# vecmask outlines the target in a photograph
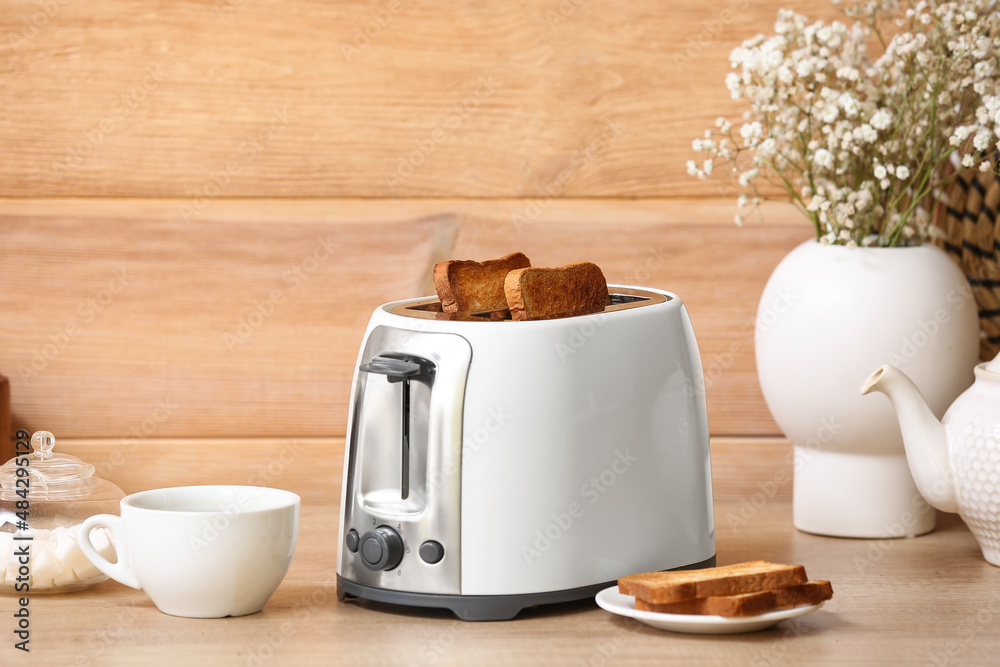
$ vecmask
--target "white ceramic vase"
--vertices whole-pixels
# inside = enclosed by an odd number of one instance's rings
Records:
[[[777,424],[794,445],[793,508],[794,526],[801,531],[837,537],[876,538],[915,536],[934,530],[936,512],[922,499],[911,477],[896,416],[888,402],[864,400],[859,388],[872,369],[888,362],[901,369],[923,389],[928,403],[939,419],[954,399],[973,382],[973,369],[978,359],[978,310],[964,274],[943,251],[932,245],[897,248],[850,248],[809,241],[800,245],[782,260],[768,281],[759,304],[755,337],[757,370],[765,400]]]

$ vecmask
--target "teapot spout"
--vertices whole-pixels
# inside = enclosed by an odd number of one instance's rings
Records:
[[[883,365],[867,378],[861,388],[861,394],[868,394],[877,390],[889,398],[897,414],[904,442],[908,464],[918,490],[928,503],[939,510],[953,513],[958,511],[958,506],[955,483],[950,467],[949,446],[945,427],[935,416],[920,391],[909,377],[891,365]]]

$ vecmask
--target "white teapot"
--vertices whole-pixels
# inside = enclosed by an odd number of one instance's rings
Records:
[[[878,391],[888,396],[897,412],[909,466],[918,490],[929,504],[940,510],[959,514],[975,535],[986,561],[1000,567],[1000,354],[994,360],[975,366],[975,383],[957,398],[940,421],[935,417],[915,384],[902,372],[890,365],[881,366],[860,387],[863,394]]]

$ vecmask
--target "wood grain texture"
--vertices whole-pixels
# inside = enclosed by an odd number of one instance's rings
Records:
[[[553,192],[572,197],[718,196],[732,188],[724,180],[699,182],[685,174],[684,161],[697,157],[690,144],[721,115],[737,118],[745,107],[730,99],[724,83],[730,49],[759,32],[771,32],[778,7],[797,8],[816,18],[838,15],[825,0],[736,0],[660,2],[653,0],[556,0],[445,4],[421,0],[298,0],[291,5],[275,0],[89,0],[4,0],[0,26],[0,196],[258,197],[523,197]]]
[[[517,225],[530,203],[523,200],[464,201],[237,201],[217,200],[190,224],[179,218],[177,200],[0,200],[3,258],[0,268],[0,368],[11,380],[14,428],[49,429],[61,437],[302,436],[342,435],[346,428],[348,392],[361,337],[373,308],[388,301],[434,293],[430,278],[434,262],[444,258],[487,259],[520,249],[538,266],[558,266],[584,259],[601,265],[609,282],[663,288],[681,295],[691,312],[705,369],[711,430],[716,434],[777,434],[762,400],[753,362],[752,336],[757,300],[769,273],[785,253],[810,234],[790,207],[772,207],[766,224],[733,227],[729,203],[666,200],[552,201]]]
[[[769,500],[744,524],[728,524],[726,516],[742,507],[738,499],[716,499],[716,541],[720,565],[758,559],[805,565],[810,577],[831,580],[835,596],[818,611],[754,634],[705,636],[663,632],[605,612],[590,600],[525,610],[512,622],[462,623],[445,611],[411,609],[358,601],[338,602],[334,588],[342,440],[317,440],[271,482],[303,495],[298,546],[286,578],[260,614],[207,621],[167,616],[157,611],[144,593],[110,581],[80,593],[32,597],[32,663],[67,665],[193,665],[232,666],[297,664],[460,666],[478,664],[569,666],[611,664],[624,666],[662,664],[666,655],[671,665],[991,665],[1000,651],[1000,636],[996,631],[1000,600],[995,583],[998,570],[984,561],[970,532],[955,515],[941,515],[936,532],[910,540],[853,540],[813,536],[793,530],[791,503],[781,497]],[[242,483],[275,454],[275,441],[151,442],[120,468],[122,486],[158,487],[193,478]],[[747,444],[769,459],[781,459],[790,449],[788,442],[726,440],[725,451],[741,451]],[[86,458],[104,458],[121,446],[119,442],[67,442],[70,452]],[[0,617],[10,619],[17,601],[0,595]],[[770,473],[745,475],[747,483],[766,482]],[[16,663],[10,645],[0,648],[6,664]],[[718,470],[726,457],[716,452],[712,459]],[[204,455],[196,458],[180,454],[196,449]]]

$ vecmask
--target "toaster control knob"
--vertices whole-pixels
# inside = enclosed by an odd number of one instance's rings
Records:
[[[390,570],[395,568],[402,559],[404,548],[402,537],[391,527],[383,525],[362,535],[359,551],[362,561],[366,567],[372,570]]]

